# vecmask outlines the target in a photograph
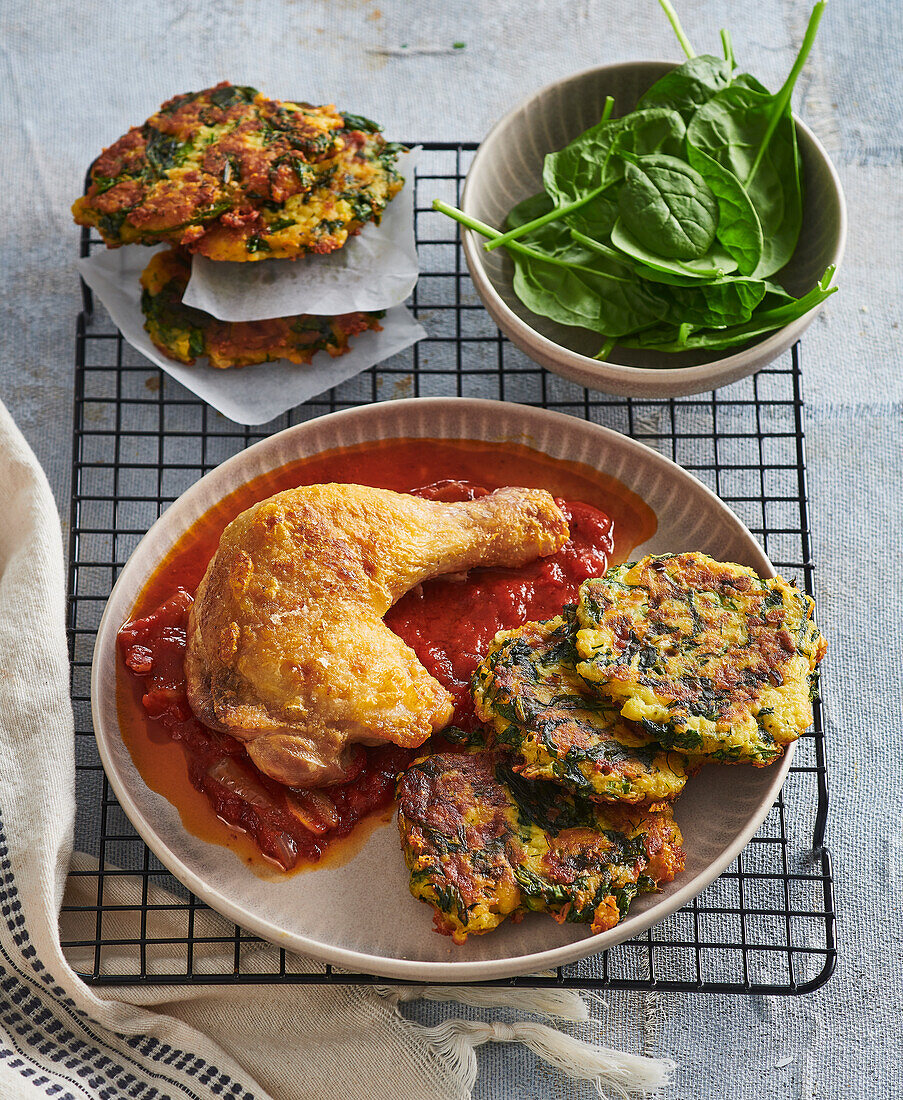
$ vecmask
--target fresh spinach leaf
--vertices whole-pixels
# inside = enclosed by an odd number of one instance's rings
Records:
[[[543,183],[546,193],[551,197],[554,206],[565,206],[594,194],[614,182],[620,176],[608,174],[608,165],[612,143],[617,132],[615,121],[603,121],[586,131],[563,149],[545,156],[543,170]]]
[[[800,50],[784,83],[775,97],[770,109],[765,134],[759,146],[755,161],[749,174],[743,181],[745,186],[749,186],[768,147],[772,134],[782,118],[790,113],[790,101],[793,89],[814,42],[818,27],[826,5],[826,0],[821,0],[815,6],[811,14]]]
[[[733,86],[759,92],[767,95],[771,94],[765,86],[750,74],[746,73],[736,74],[732,82]]]
[[[599,124],[587,130],[563,149],[545,156],[543,172],[544,187],[557,206],[566,205],[621,179],[623,172],[622,163],[612,160],[613,150],[642,155],[660,151],[679,152],[686,130],[683,120],[677,112],[664,108],[653,108]]]
[[[577,230],[597,240],[605,239],[609,236],[618,216],[617,189],[615,188],[608,192],[597,196],[574,213],[566,214],[563,220],[566,226],[573,230]]]
[[[822,0],[813,9],[800,50],[788,76],[779,92],[773,96],[749,75],[716,95],[696,112],[688,127],[687,142],[711,156],[740,180],[757,212],[763,233],[763,252],[755,273],[760,279],[773,274],[786,264],[796,247],[802,222],[802,192],[799,156],[790,104],[792,90],[812,47],[825,4]]]
[[[735,260],[739,271],[743,275],[752,275],[760,264],[764,243],[761,225],[754,206],[740,180],[727,168],[701,150],[687,142],[687,157],[690,164],[704,179],[717,199],[719,215],[716,234],[719,242]]]
[[[619,196],[620,217],[628,231],[649,251],[666,258],[689,260],[704,256],[714,243],[718,221],[718,206],[714,195],[700,174],[679,158],[663,155],[650,155],[624,161],[625,180]]]
[[[544,190],[518,203],[509,211],[505,224],[506,229],[514,229],[533,221],[554,209],[554,202]]]
[[[514,290],[518,297],[531,311],[566,325],[577,326],[609,336],[618,336],[640,330],[662,320],[668,312],[666,300],[647,284],[614,276],[601,269],[595,272],[582,269],[556,267],[538,260],[515,253],[511,255],[515,265]]]
[[[591,275],[599,275],[599,268],[588,265],[596,259],[592,254],[576,249],[569,237],[560,237],[551,226],[551,234],[542,229],[531,235],[531,244],[523,244],[519,241],[511,241],[506,247],[514,257],[536,260],[542,263],[569,269],[582,270],[586,261],[586,272]],[[502,235],[499,231],[451,206],[441,200],[435,199],[432,208],[448,215],[466,227],[492,240],[498,240]],[[626,271],[620,281],[629,281],[630,273]],[[614,272],[606,271],[607,278],[618,278]]]
[[[679,112],[687,123],[697,108],[706,102],[717,92],[730,85],[731,81],[732,66],[730,62],[710,55],[701,55],[692,58],[680,66],[667,73],[654,84],[639,100],[638,109],[665,107]]]
[[[830,267],[814,289],[799,299],[795,299],[773,309],[757,311],[748,322],[726,328],[680,334],[680,326],[673,324],[648,329],[634,338],[620,338],[619,343],[624,347],[648,349],[669,352],[692,350],[721,350],[745,344],[757,337],[778,329],[803,316],[836,292],[837,287],[830,285],[834,269]]]
[[[519,247],[527,251],[523,254],[528,258],[558,263],[565,263],[571,266],[585,266],[593,273],[598,266],[598,255],[594,250],[573,239],[570,234],[561,232],[561,227],[555,224],[546,224],[524,236],[519,242],[514,242],[515,248]],[[607,274],[629,277],[629,272],[623,265],[620,271],[608,266]],[[533,204],[533,200],[526,200],[526,204],[519,204],[527,209],[542,209],[539,203]]]
[[[596,227],[612,210],[603,193],[622,180],[621,163],[612,159],[615,152],[642,154],[659,150],[680,151],[686,129],[681,116],[671,110],[657,109],[634,113],[622,119],[608,121],[607,114],[611,100],[609,96],[603,119],[562,150],[545,156],[543,179],[546,192],[553,198],[553,207],[533,220],[510,229],[484,246],[487,252],[506,245],[543,225],[569,216],[591,204],[590,223]]]
[[[674,287],[668,296],[671,307],[670,319],[676,324],[688,324],[695,328],[716,328],[745,323],[750,320],[766,294],[766,284],[760,280],[741,278],[732,278],[686,287]]]
[[[617,203],[606,195],[599,195],[591,201],[572,213],[565,215],[563,219],[566,225],[596,239],[607,237],[617,218]],[[543,191],[516,205],[508,214],[505,225],[507,231],[536,221],[555,209],[553,202],[547,192]],[[536,230],[529,230],[529,239],[535,239]]]
[[[770,280],[762,280],[766,288],[766,295],[763,301],[763,307],[771,309],[797,300],[791,294],[778,284]]]
[[[611,231],[611,243],[619,252],[656,272],[682,277],[682,280],[703,280],[720,279],[737,269],[737,264],[733,257],[716,245],[703,256],[683,261],[665,258],[642,245],[619,220]]]
[[[652,108],[647,110],[639,110],[614,121],[613,125],[617,127],[612,150],[613,154],[632,154],[636,156],[659,154],[681,156],[686,130],[683,119],[678,112],[663,108]]]
[[[571,237],[574,242],[611,261],[619,263],[629,268],[635,268],[636,264],[631,262],[631,257],[621,252],[605,241],[596,239],[575,228],[570,228]],[[687,282],[692,281],[687,278]]]
[[[611,99],[607,100],[602,119],[563,149],[545,157],[542,192],[520,203],[509,213],[504,234],[437,200],[433,206],[489,239],[486,248],[506,247],[515,266],[514,291],[532,312],[599,333],[604,339],[598,358],[607,355],[615,344],[665,351],[716,350],[745,344],[805,314],[831,294],[830,275],[799,301],[769,279],[794,253],[801,226],[802,197],[799,156],[789,101],[793,86],[809,51],[824,4],[816,4],[799,54],[780,92],[773,96],[750,74],[736,74],[729,33],[721,32],[725,59],[695,56],[669,0],[659,0],[690,60],[668,73],[640,99],[639,109],[620,119],[610,119]]]
[[[754,273],[760,279],[779,271],[788,261],[796,248],[802,221],[802,195],[797,144],[794,124],[789,110],[778,124],[760,161],[755,175],[745,188],[759,219],[763,238],[761,258]],[[741,181],[748,179],[768,126],[773,96],[748,88],[732,86],[714,97],[696,112],[688,128],[688,145],[707,154]]]

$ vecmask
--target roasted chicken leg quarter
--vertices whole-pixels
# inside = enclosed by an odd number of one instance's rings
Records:
[[[189,702],[201,722],[246,742],[249,755],[262,772],[290,786],[321,786],[340,782],[350,774],[353,743],[376,744],[387,741],[414,748],[448,724],[453,712],[452,697],[422,666],[414,653],[381,620],[392,604],[414,586],[434,576],[482,566],[515,567],[555,552],[568,538],[567,522],[548,492],[506,487],[474,501],[445,503],[360,485],[318,484],[284,491],[248,509],[229,524],[199,587],[190,615],[186,668]]]

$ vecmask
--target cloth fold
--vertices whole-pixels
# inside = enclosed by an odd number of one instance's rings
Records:
[[[58,921],[69,869],[90,870],[86,857],[70,852],[75,806],[74,736],[65,635],[65,589],[62,545],[57,514],[46,478],[5,408],[0,404],[0,725],[0,1097],[6,1100],[40,1096],[94,1100],[227,1097],[231,1100],[347,1100],[359,1097],[404,1100],[461,1100],[469,1095],[476,1073],[475,1046],[488,1041],[522,1042],[568,1074],[625,1096],[632,1090],[653,1088],[667,1080],[671,1063],[609,1051],[528,1019],[503,1026],[452,1019],[435,1029],[405,1019],[398,1006],[414,995],[487,1007],[504,1005],[535,1014],[585,1021],[587,1008],[577,993],[494,989],[411,990],[396,987],[224,985],[88,987],[75,970],[90,971],[94,948],[62,950]],[[69,878],[62,939],[69,943],[94,939],[97,895],[88,892],[89,876]],[[123,907],[103,917],[115,922],[114,939],[140,936],[137,880],[125,874],[104,883],[104,903]],[[253,943],[246,950],[266,954],[278,955],[275,947]],[[152,900],[166,904],[167,892],[151,885]],[[229,938],[230,923],[210,913]],[[104,963],[115,974],[115,952]],[[319,964],[296,960],[308,970]]]

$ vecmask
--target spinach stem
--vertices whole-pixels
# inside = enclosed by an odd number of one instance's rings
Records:
[[[434,210],[444,213],[466,227],[493,239],[501,235],[500,231],[466,214],[462,211],[438,199],[434,199],[432,206]]]
[[[591,358],[596,360],[603,361],[607,360],[616,343],[616,338],[610,337],[605,342],[599,352]]]
[[[570,236],[580,244],[618,263],[629,271],[629,266],[626,262],[624,254],[573,228],[570,231]]]
[[[826,270],[820,281],[819,279],[818,287],[820,290],[825,291],[831,286],[836,270],[836,265],[832,264]]]
[[[794,301],[770,310],[765,310],[755,314],[751,320],[741,325],[724,328],[723,333],[739,333],[747,332],[755,333],[760,327],[779,327],[798,316],[802,315],[822,300],[826,293],[833,293],[838,287],[830,288],[830,280],[824,285],[824,276],[815,287],[805,295]]]
[[[722,29],[720,32],[725,59],[730,64],[732,72],[736,66],[732,46],[732,42],[730,33],[728,29]]]
[[[584,272],[594,276],[612,281],[626,284],[631,283],[631,279],[618,276],[605,271],[601,271],[590,266],[559,258],[523,245],[518,242],[511,242],[504,247],[514,251],[545,263],[571,270]]]
[[[491,251],[500,246],[505,245],[510,241],[515,240],[579,208],[606,189],[613,181],[608,184],[604,184],[584,197],[570,204],[553,209],[549,213],[515,228],[484,245],[485,251]],[[599,124],[603,124],[610,120],[614,104],[613,96],[607,96],[603,108]]]
[[[692,58],[696,56],[694,51],[681,25],[675,10],[669,0],[659,0],[660,5],[664,11],[669,21],[680,44],[688,58]]]
[[[748,189],[757,171],[766,152],[772,136],[789,102],[795,84],[812,48],[826,4],[825,0],[820,0],[813,9],[801,47],[793,66],[784,84],[775,98],[766,130],[752,166],[744,182],[744,187]]]
[[[630,280],[595,269],[588,266],[559,258],[521,244],[515,241],[505,242],[505,247],[510,251],[556,266],[576,271],[580,271],[616,282],[628,283]],[[494,240],[498,240],[501,236],[499,231],[436,198],[432,204],[434,209],[447,215],[466,227]]]
[[[521,225],[500,235],[484,246],[485,251],[491,251],[500,246],[505,245],[551,222],[559,219],[581,208],[613,185],[616,179],[610,179],[580,198],[562,206],[558,206],[548,213]]]

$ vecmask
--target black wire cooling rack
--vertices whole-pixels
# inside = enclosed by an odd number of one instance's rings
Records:
[[[77,848],[88,855],[75,863],[62,913],[63,945],[77,970],[92,984],[391,983],[371,975],[346,973],[269,947],[211,912],[169,874],[134,831],[109,787],[97,754],[90,713],[90,666],[95,634],[109,589],[140,537],[163,510],[197,479],[226,458],[275,431],[337,409],[403,396],[458,395],[508,399],[570,413],[629,434],[684,466],[727,502],[755,534],[780,572],[814,591],[808,520],[799,345],[759,374],[714,393],[670,400],[621,399],[590,392],[541,370],[500,335],[475,296],[452,223],[430,209],[435,196],[456,203],[475,145],[427,143],[420,162],[415,209],[422,274],[410,305],[429,335],[416,346],[259,428],[237,427],[152,366],[126,343],[83,285],[84,308],[77,321],[70,553],[69,631],[77,738]],[[730,993],[801,994],[828,980],[837,960],[831,860],[824,838],[828,799],[821,711],[817,706],[814,729],[801,739],[784,791],[754,839],[725,873],[685,908],[612,950],[552,972],[490,984]],[[101,243],[84,230],[81,249],[84,257]]]

